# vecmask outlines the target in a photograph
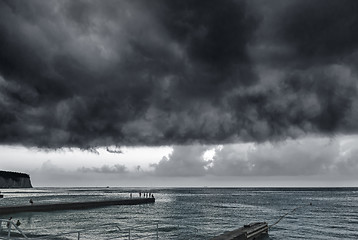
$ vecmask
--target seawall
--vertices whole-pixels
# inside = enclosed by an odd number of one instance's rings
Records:
[[[0,171],[0,188],[32,188],[30,177],[28,174],[15,172],[4,171]]]
[[[100,201],[78,202],[64,203],[44,204],[22,205],[18,206],[0,207],[0,215],[4,215],[9,214],[25,212],[47,212],[51,211],[70,210],[75,210],[95,208],[114,205],[134,205],[154,203],[156,198],[134,198],[132,199],[126,199],[108,200]]]

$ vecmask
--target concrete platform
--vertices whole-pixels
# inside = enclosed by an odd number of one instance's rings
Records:
[[[268,235],[268,224],[265,222],[255,222],[257,223],[252,223],[244,226],[232,231],[226,232],[222,234],[211,239],[212,240],[254,240],[261,239],[266,236]]]
[[[16,213],[27,212],[46,212],[50,211],[71,210],[87,209],[115,205],[134,205],[154,203],[156,198],[134,198],[132,199],[122,199],[110,200],[96,201],[80,202],[62,203],[42,204],[24,205],[16,206],[0,207],[0,215],[4,215]]]

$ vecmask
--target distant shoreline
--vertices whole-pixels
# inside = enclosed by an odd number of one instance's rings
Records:
[[[5,171],[0,170],[0,188],[32,188],[32,186],[29,174],[17,172]]]

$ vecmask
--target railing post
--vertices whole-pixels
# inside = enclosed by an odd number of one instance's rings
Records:
[[[131,229],[129,229],[129,231],[128,240],[132,239],[131,238]]]
[[[80,232],[78,232],[78,234],[77,239],[80,240]]]
[[[8,224],[8,239],[10,239],[11,231],[11,222],[10,221],[6,224]]]
[[[156,239],[158,240],[159,238],[159,228],[158,230],[159,226],[158,225],[160,224],[156,223]]]

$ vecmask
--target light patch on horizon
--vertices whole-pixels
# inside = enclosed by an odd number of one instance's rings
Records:
[[[136,169],[139,164],[142,169],[148,169],[150,163],[157,162],[164,156],[166,156],[172,152],[172,147],[120,147],[122,153],[114,153],[108,152],[106,148],[100,148],[93,151],[86,151],[74,148],[70,149],[51,150],[45,151],[40,149],[17,146],[0,146],[1,158],[1,166],[2,170],[21,171],[34,171],[35,169],[39,169],[48,163],[66,171],[72,171],[81,167],[100,168],[104,165],[112,166],[116,164],[124,164],[129,169]]]
[[[269,186],[273,184],[277,186],[292,186],[295,180],[299,186],[324,186],[325,182],[333,186],[346,185],[352,186],[357,183],[356,174],[358,170],[358,135],[331,138],[317,137],[309,137],[298,140],[289,140],[272,144],[267,142],[260,144],[251,143],[216,145],[205,145],[179,146],[155,148],[120,148],[123,153],[119,154],[108,153],[104,148],[98,150],[98,154],[79,150],[48,152],[30,150],[20,147],[1,148],[2,153],[11,152],[12,154],[7,156],[6,166],[13,169],[30,173],[35,186],[61,186],[100,185],[123,186],[124,182],[130,186],[145,186],[149,184],[160,186],[182,186],[191,180],[197,182],[192,184],[200,186],[246,186]],[[278,179],[287,179],[280,184]],[[30,159],[36,157],[36,162]]]

